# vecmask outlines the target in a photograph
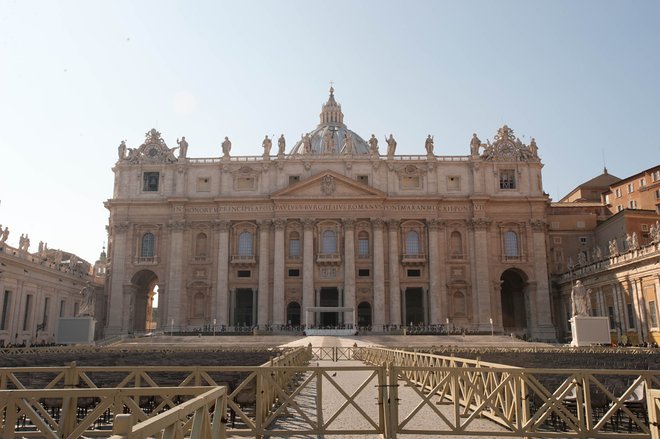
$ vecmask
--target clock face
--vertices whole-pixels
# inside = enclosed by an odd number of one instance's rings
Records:
[[[148,151],[148,155],[151,157],[155,157],[158,153],[157,149],[156,148],[152,148]]]

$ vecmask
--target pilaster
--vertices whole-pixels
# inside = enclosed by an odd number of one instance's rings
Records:
[[[168,227],[170,236],[170,248],[168,272],[168,277],[167,281],[169,286],[168,303],[169,319],[175,318],[175,324],[181,326],[185,324],[184,320],[186,316],[182,314],[181,305],[181,298],[186,295],[182,288],[183,284],[182,276],[183,272],[182,266],[183,260],[183,235],[186,225],[185,221],[181,220],[173,220],[168,223]]]
[[[273,304],[272,321],[274,325],[279,325],[284,324],[286,319],[285,312],[285,291],[284,287],[285,271],[285,239],[286,219],[277,218],[273,222],[275,231],[274,246],[274,262],[273,285]],[[301,315],[301,322],[303,317],[305,316]]]
[[[229,231],[230,221],[226,220],[219,220],[214,224],[217,228],[218,232],[217,283],[216,281],[217,289],[214,294],[216,306],[214,310],[214,315],[219,325],[229,325],[229,319],[228,297],[229,291],[228,285],[229,263]]]
[[[551,320],[550,292],[547,266],[546,235],[547,225],[544,221],[538,220],[530,220],[533,238],[532,243],[533,247],[532,251],[534,263],[534,275],[536,283],[536,293],[534,298],[535,326],[532,330],[533,338],[541,340],[553,341],[556,340],[556,332]]]
[[[357,319],[355,318],[356,312],[355,273],[355,242],[354,238],[355,224],[355,220],[351,219],[344,219],[343,223],[344,229],[344,299],[344,306],[349,307],[353,309],[353,322],[346,322],[349,323],[355,323]]]
[[[268,323],[270,314],[269,309],[269,257],[270,228],[271,220],[266,219],[256,221],[259,227],[259,265],[258,290],[253,301],[254,306],[258,308],[255,324],[260,328],[264,327]]]
[[[375,218],[371,220],[373,231],[373,272],[374,276],[373,305],[373,324],[377,327],[381,327],[386,323],[385,316],[385,278],[384,255],[384,236],[383,229],[385,221],[381,218]]]
[[[119,222],[112,225],[113,240],[112,243],[112,261],[111,282],[108,301],[108,318],[107,327],[105,331],[106,335],[115,335],[124,332],[123,323],[123,306],[124,296],[123,291],[126,274],[126,255],[130,256],[130,252],[127,247],[127,234],[129,227],[128,222]]]
[[[443,294],[440,292],[442,283],[441,277],[443,270],[441,270],[440,259],[440,249],[444,248],[439,242],[439,238],[442,234],[441,231],[444,230],[444,221],[437,219],[431,219],[427,221],[429,232],[429,292],[428,296],[429,304],[429,324],[440,324],[442,312],[441,307]]]
[[[401,303],[400,280],[400,265],[399,261],[400,255],[398,241],[399,226],[400,222],[397,220],[390,220],[388,223],[389,247],[389,264],[390,300],[389,323],[395,325],[401,325]]]
[[[313,235],[314,219],[306,218],[302,220],[304,230],[303,235],[303,300],[301,313],[301,317],[306,325],[315,325],[315,313],[308,316],[307,308],[314,306],[314,270]]]
[[[489,267],[488,230],[491,224],[491,220],[484,218],[474,218],[468,221],[469,232],[472,236],[472,241],[473,246],[472,253],[474,257],[475,264],[472,269],[473,275],[473,285],[476,287],[474,291],[476,307],[473,311],[479,330],[484,331],[490,331],[490,325],[489,320],[492,314],[490,284]]]

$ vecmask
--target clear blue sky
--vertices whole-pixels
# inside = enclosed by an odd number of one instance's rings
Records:
[[[603,155],[610,173],[623,178],[659,163],[660,153],[660,1],[234,1],[0,1],[0,224],[11,228],[9,243],[16,246],[21,233],[29,233],[34,252],[40,240],[94,262],[106,237],[107,212],[101,203],[111,197],[118,143],[125,138],[129,147],[139,146],[152,126],[161,131],[170,148],[182,134],[188,139],[190,157],[218,157],[223,136],[231,137],[234,155],[259,154],[262,136],[284,133],[292,147],[294,139],[314,128],[331,79],[349,127],[364,137],[394,133],[401,153],[422,153],[425,135],[434,134],[437,155],[467,155],[473,131],[485,142],[506,122],[525,143],[535,136],[544,163],[544,188],[555,200],[603,170]]]

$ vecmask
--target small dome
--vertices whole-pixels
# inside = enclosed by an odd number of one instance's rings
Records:
[[[336,102],[334,98],[334,90],[331,86],[329,100],[323,105],[320,117],[320,123],[316,128],[298,141],[291,150],[289,154],[336,155],[347,154],[352,142],[352,155],[368,155],[370,150],[368,144],[357,134],[347,128],[343,121],[343,114],[341,110],[341,105]],[[309,152],[305,152],[305,140],[308,140],[311,147]]]

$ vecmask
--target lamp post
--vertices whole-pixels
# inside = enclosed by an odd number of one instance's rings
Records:
[[[216,320],[214,317],[213,322],[213,336],[215,336],[216,326]]]
[[[494,336],[494,332],[493,321],[492,317],[490,318],[489,319],[489,320],[491,328],[491,336]]]
[[[173,330],[174,322],[174,318],[172,318],[171,321],[171,336],[173,336]]]

